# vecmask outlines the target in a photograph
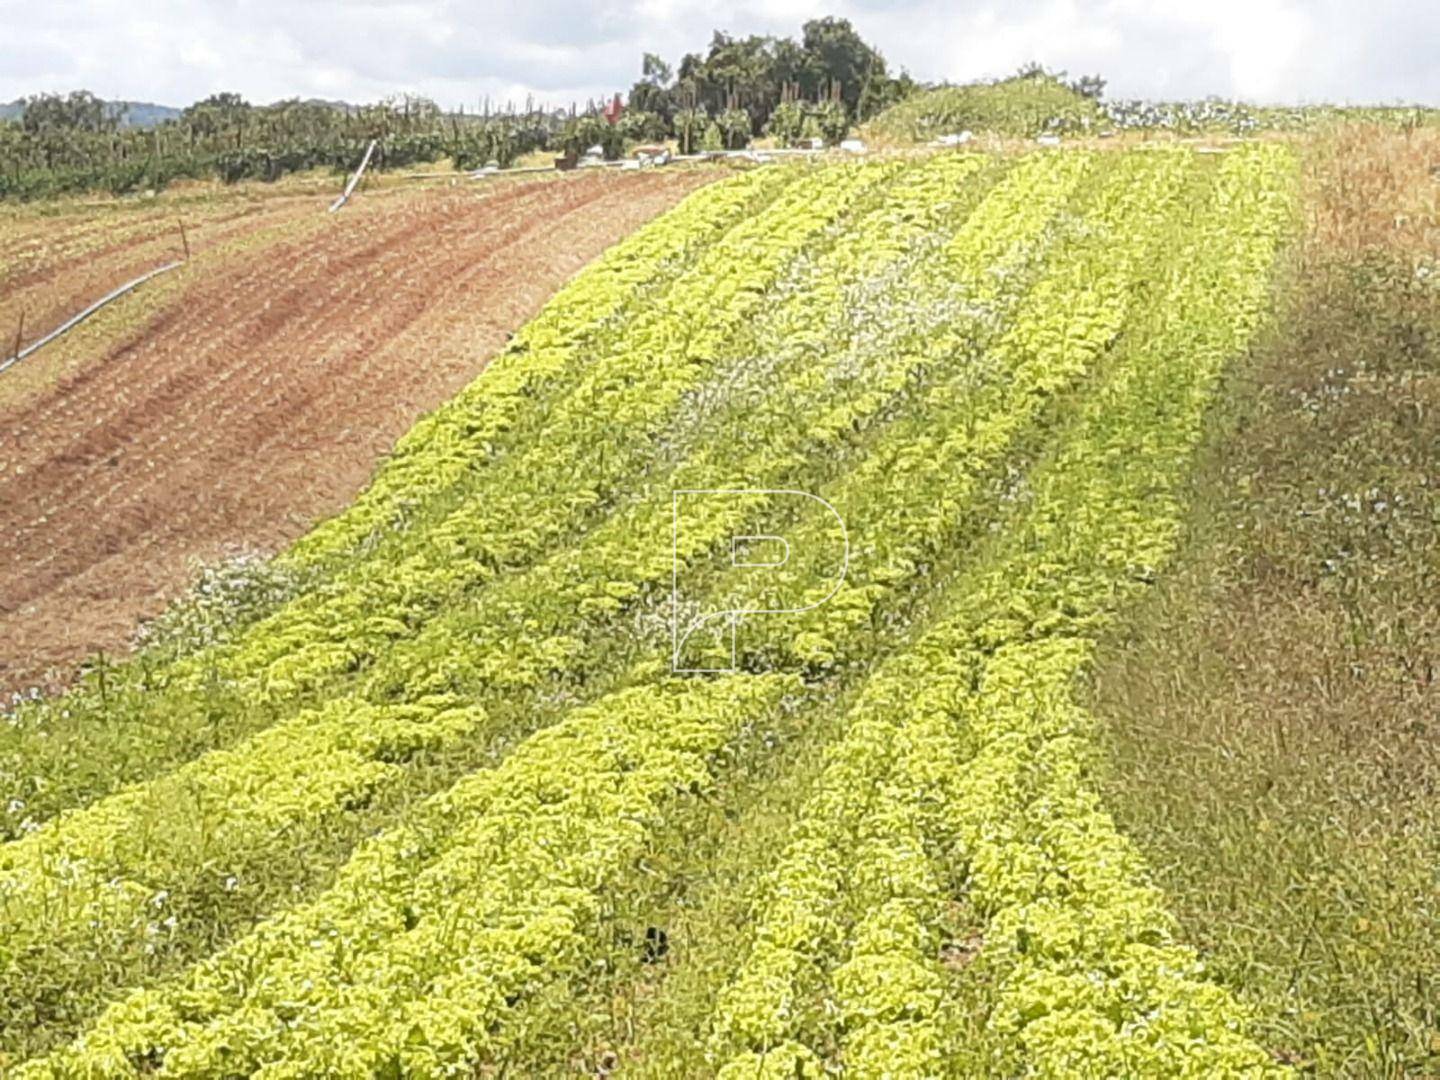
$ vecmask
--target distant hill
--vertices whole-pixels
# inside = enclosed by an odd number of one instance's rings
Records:
[[[146,102],[123,102],[119,103],[127,107],[125,122],[127,126],[140,127],[151,127],[167,120],[179,120],[183,109]]]
[[[146,102],[107,102],[106,105],[123,106],[127,109],[121,126],[140,128],[149,128],[167,120],[178,119],[183,111],[178,108]],[[24,102],[22,98],[9,103],[0,103],[0,120],[15,120],[20,118],[24,111]]]
[[[880,113],[866,129],[870,137],[905,142],[923,142],[942,135],[984,131],[1019,137],[1033,136],[1054,130],[1068,131],[1098,121],[1101,115],[1095,102],[1052,74],[1027,73],[1000,80],[959,85],[941,85],[915,94]]]
[[[123,101],[106,101],[108,106],[124,106],[127,110],[121,126],[144,129],[149,128],[168,120],[178,120],[184,112],[182,108],[145,102]],[[0,121],[17,120],[24,114],[24,99],[17,99],[8,103],[0,103]],[[347,112],[360,108],[345,101],[309,98],[302,103],[309,105],[320,105]]]

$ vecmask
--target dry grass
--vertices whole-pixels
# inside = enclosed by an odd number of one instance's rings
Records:
[[[1288,267],[1276,329],[1231,378],[1195,480],[1195,510],[1178,566],[1141,612],[1110,641],[1095,678],[1094,703],[1111,727],[1110,805],[1150,857],[1189,938],[1206,952],[1215,973],[1256,1005],[1273,1050],[1326,1076],[1440,1076],[1440,515],[1440,181],[1440,135],[1347,128],[1308,148],[1306,229]]]
[[[1393,253],[1434,257],[1440,250],[1440,129],[1418,129],[1408,132],[1366,127],[1340,129],[1331,138],[1315,145],[1307,175],[1310,191],[1309,254],[1313,257],[1354,256],[1372,248]]]

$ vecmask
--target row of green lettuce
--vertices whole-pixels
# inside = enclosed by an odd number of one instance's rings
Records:
[[[231,671],[253,671],[294,642],[303,647],[306,612],[318,605],[342,603],[350,585],[335,578],[344,571],[360,576],[357,593],[386,576],[388,566],[447,515],[471,503],[491,468],[547,440],[549,408],[575,394],[575,382],[596,353],[615,355],[630,310],[663,307],[676,284],[717,241],[753,221],[774,221],[761,213],[799,178],[793,170],[753,171],[703,189],[610,251],[557,295],[466,392],[417,424],[356,504],[277,560],[288,579],[302,582],[300,597],[264,619],[197,650],[187,639],[119,668],[101,667],[64,700],[23,706],[0,729],[0,785],[6,808],[0,831],[14,836],[59,811],[86,802],[275,722],[276,709],[256,705],[251,685],[238,685]],[[277,645],[275,639],[294,627],[294,634]]]
[[[1006,458],[1012,432],[1032,420],[1051,394],[1071,385],[1106,358],[1135,301],[1137,279],[1167,262],[1169,251],[1159,250],[1177,206],[1207,182],[1183,154],[1126,158],[1127,182],[1114,185],[1087,217],[1088,232],[1067,251],[1056,275],[1038,283],[1025,300],[1035,305],[1033,318],[1018,317],[990,351],[990,358],[1005,365],[992,391],[1000,401],[983,423],[953,414],[957,405],[972,408],[985,397],[973,390],[947,410],[937,401],[922,415],[928,426],[903,460],[900,486],[914,493],[913,500],[898,507],[905,515],[879,520],[874,535],[894,544],[884,561],[899,574],[936,551],[924,552],[925,539],[943,531],[978,488],[991,452]],[[892,669],[867,683],[850,733],[833,749],[834,761],[776,873],[774,910],[761,911],[754,951],[720,1001],[717,1042],[764,1054],[795,1036],[812,1016],[794,1003],[815,998],[816,959],[841,951],[855,920],[842,920],[835,909],[866,910],[865,889],[847,888],[845,868],[865,865],[849,845],[862,831],[879,858],[909,850],[904,834],[906,802],[921,793],[891,790],[890,773],[907,701],[927,701],[931,693],[954,694],[952,681],[937,677],[932,655],[919,649],[898,659]],[[809,650],[858,618],[867,621],[875,596],[861,592],[827,621],[817,607],[810,619],[825,627],[795,634],[794,647]],[[1074,321],[1069,334],[1048,333],[1058,316]],[[857,480],[873,491],[875,478],[868,468],[857,471]],[[733,1064],[740,1073],[746,1068],[744,1056]],[[882,826],[872,845],[868,834]],[[913,535],[910,545],[893,543]]]
[[[75,1047],[34,1068],[64,1075],[121,1074],[158,1068],[184,1075],[313,1075],[315,1069],[428,1075],[502,1056],[525,1031],[509,1012],[539,987],[583,966],[602,883],[619,872],[638,835],[595,831],[617,804],[575,802],[528,833],[515,827],[537,814],[524,802],[528,762],[551,780],[540,799],[560,801],[619,735],[605,717],[642,731],[648,715],[692,715],[708,740],[688,759],[663,740],[595,779],[599,791],[631,797],[623,777],[653,757],[658,786],[635,790],[638,825],[654,824],[669,799],[706,782],[750,704],[763,712],[797,692],[793,680],[730,680],[719,699],[706,686],[656,681],[664,665],[628,654],[596,660],[596,641],[564,641],[551,661],[567,672],[590,665],[600,697],[519,746],[497,769],[472,773],[396,830],[361,848],[331,889],[156,990],[138,993],[110,1010]],[[911,469],[893,484],[855,489],[894,542],[857,565],[853,584],[869,611],[884,612],[898,589],[924,581],[926,564],[954,539],[966,489],[952,497],[947,486],[965,471],[993,469],[1039,415],[1035,404],[1074,385],[1120,330],[1113,298],[1160,253],[1166,209],[1194,189],[1193,160],[1180,153],[1155,160],[1121,158],[1105,167],[1107,184],[1089,192],[1085,228],[1055,228],[1051,217],[1095,166],[1087,157],[1033,158],[1013,171],[972,212],[962,196],[953,211],[965,221],[942,260],[919,258],[894,287],[959,286],[933,325],[901,309],[887,315],[900,359],[866,373],[871,383],[825,377],[800,354],[778,370],[786,389],[772,407],[840,410],[812,428],[759,424],[771,440],[739,468],[769,478],[822,476],[804,462],[831,454],[856,460],[821,490],[836,496],[869,461],[889,461]],[[163,935],[166,874],[186,875],[164,853],[199,852],[191,867],[213,872],[229,857],[262,867],[295,833],[344,811],[420,753],[473,740],[476,731],[506,721],[485,707],[519,691],[528,705],[557,690],[555,670],[503,656],[504,635],[476,637],[486,623],[534,647],[581,614],[602,628],[645,604],[634,585],[668,573],[670,552],[635,551],[635,521],[654,511],[641,499],[512,580],[478,583],[501,601],[493,617],[465,604],[435,623],[430,649],[395,649],[388,673],[227,753],[222,751],[39,831],[14,867],[47,897],[27,914],[23,895],[14,927],[39,931],[39,947],[55,946],[67,924],[76,932],[54,956],[63,966],[98,925],[102,953],[137,928]],[[828,309],[834,323],[820,339],[831,368],[847,372],[855,326],[835,317],[855,295],[832,285],[846,266],[857,283],[875,279],[947,218],[930,208],[983,168],[951,161],[876,178],[875,190],[898,193],[838,226],[838,238],[806,245],[816,260],[772,279],[795,323],[774,317],[771,331],[809,325]],[[859,947],[842,983],[854,1017],[885,1018],[866,1005],[866,988],[885,967],[884,951],[915,919],[867,898]],[[870,639],[849,606],[789,654],[838,671],[864,664]],[[227,807],[197,849],[176,844],[162,811],[187,796]],[[724,483],[722,448],[737,429],[732,418],[701,434],[675,467]],[[425,674],[424,659],[467,649],[489,668],[457,683],[452,669]],[[872,855],[892,840],[905,851],[921,826],[901,812]],[[372,923],[355,889],[376,890],[378,880],[396,887],[399,915],[379,893]],[[697,556],[727,535],[735,519],[722,515],[701,528]],[[1094,309],[1076,340],[1053,312]],[[855,418],[875,425],[871,442],[846,445]],[[881,1026],[863,1041],[878,1056],[897,1034]],[[927,427],[946,433],[937,445],[909,449]],[[1101,253],[1128,236],[1109,278]],[[84,861],[132,851],[101,873]],[[324,957],[296,947],[301,940],[334,945]],[[497,834],[511,862],[492,872]],[[716,598],[731,593],[721,573],[706,586]],[[600,573],[575,584],[576,570],[594,566]],[[908,395],[896,387],[918,377],[922,388]],[[380,1002],[414,1003],[392,1016]],[[430,892],[407,892],[423,875]],[[469,821],[489,823],[467,840]]]
[[[508,718],[533,727],[539,723],[538,693],[516,695],[525,673],[499,656],[482,657],[491,672],[492,711],[486,712],[479,691],[428,693],[423,688],[436,679],[423,647],[395,651],[355,690],[295,712],[250,736],[54,819],[32,835],[0,849],[0,921],[5,927],[3,998],[10,1016],[39,1018],[92,1007],[104,991],[93,972],[146,969],[158,962],[147,948],[170,954],[198,921],[209,931],[252,904],[255,891],[310,853],[306,838],[329,836],[357,805],[444,782],[445,772],[417,777],[442,749],[454,751],[455,767],[483,756],[486,735],[504,727]],[[980,159],[915,170],[913,182],[898,180],[884,203],[886,212],[943,205],[936,197],[981,167]],[[475,632],[462,618],[428,623],[423,642],[433,644],[453,675],[464,663],[464,634]],[[545,581],[541,572],[501,581],[501,597],[521,597]],[[803,291],[783,307],[803,322],[815,322],[811,291]],[[768,446],[771,469],[790,460],[795,433],[780,431],[789,438]],[[884,237],[864,228],[844,233],[852,255]],[[570,618],[582,618],[584,597],[571,587]],[[839,271],[830,257],[814,271],[831,278]],[[642,555],[631,542],[616,552],[634,559]],[[385,689],[393,683],[403,689],[403,703]],[[472,622],[489,608],[466,610]],[[411,529],[416,540],[428,542],[424,530]],[[471,568],[457,559],[457,575]]]

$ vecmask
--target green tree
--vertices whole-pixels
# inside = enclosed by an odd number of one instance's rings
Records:
[[[725,149],[725,141],[724,136],[718,124],[712,120],[706,126],[700,141],[700,149],[704,151],[719,151]]]
[[[685,108],[676,112],[674,119],[674,132],[679,144],[679,153],[684,154],[694,153],[699,147],[699,143],[708,122],[708,116],[703,110],[692,108]]]
[[[79,90],[66,95],[52,94],[35,95],[26,99],[21,123],[25,132],[36,135],[52,132],[76,132],[97,133],[115,131],[123,117],[125,110],[108,105],[89,91]]]
[[[802,136],[806,114],[806,110],[800,101],[784,101],[777,106],[771,114],[766,129],[767,133],[774,137],[783,145],[788,146],[795,145]]]
[[[627,109],[618,122],[617,127],[627,141],[637,143],[650,143],[664,140],[668,133],[664,119],[657,113],[640,110],[632,107]]]
[[[829,88],[826,83],[839,86],[839,92],[847,113],[854,119],[864,119],[859,107],[862,97],[873,98],[875,92],[868,89],[872,83],[882,82],[887,79],[886,64],[882,56],[863,41],[847,19],[830,17],[808,21],[802,28],[802,48],[809,61],[807,75],[814,82],[806,89],[812,97],[826,96]]]
[[[1092,100],[1099,101],[1102,97],[1107,81],[1099,75],[1086,75],[1069,82],[1070,87],[1083,96]]]
[[[212,140],[221,141],[236,148],[243,146],[244,136],[253,108],[242,96],[236,93],[225,92],[212,95],[187,107],[182,114],[181,120],[190,130],[192,144]]]
[[[752,127],[750,115],[744,109],[730,108],[721,112],[717,119],[717,123],[722,135],[726,149],[741,149],[749,144],[752,134]]]
[[[642,80],[646,83],[657,88],[668,88],[674,77],[673,69],[657,54],[646,52],[643,57],[642,64]]]

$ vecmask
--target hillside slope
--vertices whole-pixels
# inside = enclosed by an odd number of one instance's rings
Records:
[[[1275,253],[1293,225],[1293,161],[1285,147],[1253,144],[1219,156],[1186,151],[945,156],[760,169],[708,186],[614,248],[558,293],[475,382],[410,430],[363,494],[268,565],[278,595],[238,618],[185,626],[133,663],[97,670],[69,697],[22,706],[0,730],[0,1047],[18,1076],[599,1074],[765,1076],[1075,1075],[1261,1075],[1282,1071],[1250,1036],[1251,1015],[1179,942],[1147,867],[1095,799],[1095,722],[1073,695],[1099,635],[1153,579],[1174,547],[1190,462],[1217,379],[1266,319]],[[742,558],[742,541],[786,540],[786,561]],[[744,620],[729,636],[727,611],[794,611]]]

